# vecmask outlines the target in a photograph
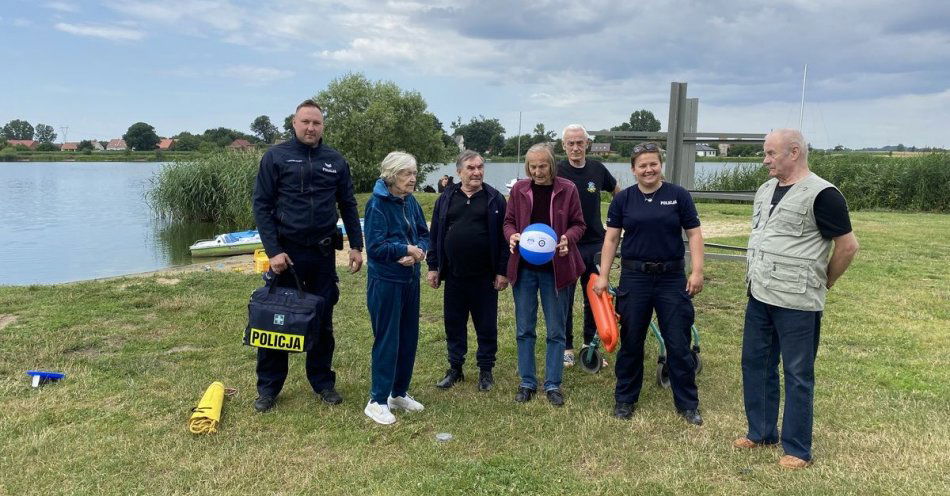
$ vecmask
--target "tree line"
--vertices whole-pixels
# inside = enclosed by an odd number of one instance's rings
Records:
[[[558,132],[547,128],[544,123],[537,123],[531,133],[506,137],[506,131],[497,118],[477,116],[464,123],[460,117],[449,125],[451,131],[447,132],[441,121],[430,110],[420,92],[404,90],[391,81],[371,81],[360,73],[349,73],[334,80],[312,97],[325,111],[325,141],[340,151],[350,163],[356,190],[369,191],[378,175],[379,162],[389,151],[402,150],[415,155],[424,174],[453,159],[458,152],[457,137],[464,139],[465,148],[475,150],[486,156],[516,156],[520,147],[522,151],[539,142],[560,143]],[[240,138],[260,148],[293,136],[292,113],[285,117],[280,128],[266,115],[257,116],[249,125],[250,133],[223,127],[208,129],[199,134],[185,131],[170,137],[175,140],[170,150],[212,153],[224,149]],[[39,124],[35,128],[25,121],[16,119],[3,126],[3,136],[9,139],[27,139],[42,138],[44,144],[56,149],[52,142],[57,137],[51,126]],[[145,122],[135,122],[122,137],[130,149],[138,151],[153,151],[161,139],[152,125]],[[632,113],[629,120],[615,126],[611,130],[659,131],[660,123],[650,111],[643,109]],[[628,154],[632,143],[617,140],[613,144],[615,153]],[[94,146],[93,141],[83,140],[78,150],[91,150]]]
[[[537,143],[553,143],[559,150],[561,140],[556,131],[547,129],[543,123],[536,123],[531,133],[506,137],[506,131],[497,118],[488,118],[481,116],[471,118],[468,123],[463,123],[460,117],[450,125],[454,135],[464,137],[464,146],[489,156],[494,155],[510,157],[515,156]],[[658,132],[661,126],[659,121],[650,110],[642,109],[632,113],[628,121],[619,124],[610,128],[611,131],[641,131]],[[613,138],[596,138],[597,143],[611,143],[611,151],[627,157],[631,154],[634,143]]]

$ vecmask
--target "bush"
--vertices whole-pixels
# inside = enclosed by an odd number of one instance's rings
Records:
[[[189,160],[179,160],[166,164],[151,180],[151,187],[147,195],[148,204],[162,217],[171,220],[197,221],[240,226],[254,226],[251,199],[261,154],[257,151],[222,151],[203,155]]]
[[[8,146],[0,149],[0,162],[12,162],[16,160],[18,154],[18,150],[14,147]]]
[[[950,212],[950,154],[944,153],[908,157],[893,157],[863,154],[829,155],[814,156],[810,158],[811,170],[837,186],[848,200],[849,208],[853,210],[880,208],[917,211]],[[740,191],[754,191],[768,179],[767,170],[760,165],[742,165],[713,174],[701,182],[698,189],[705,190]]]

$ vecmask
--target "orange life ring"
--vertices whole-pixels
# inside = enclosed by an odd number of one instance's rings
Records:
[[[616,348],[619,341],[619,335],[618,324],[619,318],[614,309],[613,298],[609,291],[604,291],[601,295],[597,295],[592,289],[597,280],[598,274],[591,274],[586,289],[587,294],[599,337],[607,352],[613,352]]]

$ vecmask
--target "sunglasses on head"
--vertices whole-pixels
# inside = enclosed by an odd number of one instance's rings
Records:
[[[636,145],[633,149],[633,153],[637,154],[645,152],[656,152],[660,151],[660,147],[654,143],[646,143],[644,144],[640,144]]]

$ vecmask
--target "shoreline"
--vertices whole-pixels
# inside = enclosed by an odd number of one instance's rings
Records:
[[[155,277],[160,280],[166,278],[169,285],[178,281],[165,277],[196,272],[232,272],[250,275],[255,273],[253,255],[249,254],[222,257],[208,258],[201,262],[182,265],[178,265],[147,271],[120,275],[101,277],[56,283],[38,284],[44,286],[59,286],[93,282],[107,282],[127,278],[142,278]],[[346,268],[349,262],[348,255],[349,250],[336,251],[336,266]],[[364,252],[364,262],[361,270],[365,270],[366,258]],[[24,286],[22,285],[9,285],[13,286]]]

